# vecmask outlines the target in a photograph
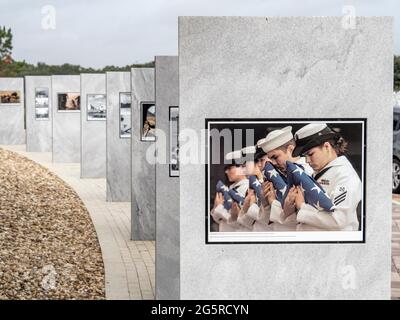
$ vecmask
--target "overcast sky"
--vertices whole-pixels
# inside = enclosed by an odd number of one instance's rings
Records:
[[[395,53],[400,55],[400,0],[346,0],[211,0],[45,0],[0,0],[0,26],[4,25],[13,29],[13,57],[17,60],[25,60],[31,63],[44,62],[50,64],[69,63],[98,68],[108,65],[124,66],[128,64],[151,61],[155,55],[177,55],[178,49],[178,16],[218,16],[343,16],[343,6],[350,5],[354,6],[356,16],[395,16]],[[56,29],[43,29],[42,22],[49,26],[48,16],[41,12],[46,5],[54,6]]]

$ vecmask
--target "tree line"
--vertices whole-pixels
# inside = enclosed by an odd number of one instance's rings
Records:
[[[115,66],[107,66],[101,69],[85,68],[79,65],[75,65],[67,63],[60,65],[51,65],[41,62],[37,63],[36,65],[28,63],[24,61],[16,61],[11,57],[12,49],[12,39],[13,37],[11,29],[4,27],[0,27],[0,77],[22,77],[28,75],[45,75],[72,74],[70,75],[85,73],[103,73],[109,71],[129,71],[135,67],[154,67],[154,61],[141,64],[132,64],[121,67]],[[393,87],[394,91],[400,91],[400,56],[394,55],[394,78]]]
[[[24,61],[17,61],[12,58],[12,48],[13,50],[12,41],[13,37],[11,29],[4,26],[0,28],[0,77],[22,77],[28,75],[61,75],[65,74],[72,75],[77,75],[83,73],[102,73],[110,71],[129,71],[133,68],[138,67],[154,67],[154,61],[140,64],[133,64],[120,67],[111,65],[100,69],[91,68],[87,68],[77,65],[67,63],[60,65],[49,65],[43,62],[40,62],[36,64],[31,64]]]
[[[0,61],[0,77],[22,77],[28,75],[62,75],[66,74],[71,75],[78,75],[82,73],[102,73],[110,71],[129,71],[133,68],[138,67],[154,67],[154,61],[142,64],[137,64],[127,65],[122,67],[114,66],[107,66],[101,69],[87,68],[77,65],[67,63],[60,65],[49,65],[45,63],[41,62],[37,63],[36,65],[28,63],[24,61],[16,61],[12,60],[11,62]]]

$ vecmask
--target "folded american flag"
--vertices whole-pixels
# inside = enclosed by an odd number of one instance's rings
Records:
[[[323,189],[315,179],[307,175],[302,168],[295,164],[287,160],[288,186],[289,190],[293,185],[298,186],[303,190],[305,201],[307,204],[311,205],[319,210],[324,210],[330,212],[334,211],[334,205],[327,195]]]
[[[281,204],[283,207],[284,200],[286,196],[287,189],[287,185],[283,179],[280,174],[276,169],[271,163],[267,162],[265,165],[263,172],[264,176],[266,180],[272,182],[273,186],[276,191],[276,198]]]
[[[232,206],[233,201],[232,198],[229,193],[229,189],[220,179],[217,183],[216,187],[216,191],[222,193],[224,198],[224,203],[223,205],[226,210],[230,210]]]
[[[233,200],[234,201],[238,204],[240,205],[238,206],[243,206],[243,205],[245,198],[240,195],[236,190],[232,189],[230,189],[229,192],[229,194]]]
[[[266,201],[264,196],[263,193],[262,186],[260,182],[256,176],[249,176],[249,188],[253,189],[255,191],[258,201],[258,205],[262,204],[264,206],[266,205]]]

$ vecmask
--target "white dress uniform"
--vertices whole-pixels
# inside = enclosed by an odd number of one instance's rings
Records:
[[[223,204],[220,204],[210,212],[210,213],[214,220],[219,226],[218,228],[220,232],[231,232],[240,231],[246,229],[236,221],[238,220],[233,220],[229,211],[224,208]],[[229,186],[229,189],[233,189],[239,194],[243,197],[245,197],[249,186],[249,180],[244,177],[243,179],[234,183]],[[230,152],[225,155],[225,160],[231,161],[233,165],[238,165],[239,161],[243,161],[243,155],[241,149],[236,151]]]
[[[211,215],[215,221],[219,224],[219,232],[230,232],[243,231],[247,231],[245,227],[236,221],[232,220],[230,212],[224,208],[223,204],[219,204],[218,206],[211,211]],[[248,189],[249,183],[248,179],[246,178],[231,185],[228,189],[233,189],[243,197],[245,197]]]
[[[240,212],[239,216],[237,220],[239,224],[241,224],[245,231],[261,232],[266,231],[270,231],[272,230],[269,224],[270,218],[271,206],[267,205],[266,207],[261,204],[254,203],[248,208],[247,212],[243,212],[243,208]]]
[[[269,221],[274,222],[268,226],[268,230],[264,231],[295,231],[296,229],[297,222],[295,213],[292,214],[284,219],[284,212],[281,204],[278,200],[274,200],[271,205],[268,209],[269,213]],[[290,141],[294,139],[291,126],[288,126],[281,129],[274,130],[269,133],[266,137],[260,144],[265,153],[267,153],[280,147],[284,145]],[[306,163],[305,157],[301,157],[293,162],[300,165],[304,170],[310,177],[313,173],[313,169]]]
[[[334,212],[327,212],[322,209],[319,210],[308,204],[304,203],[301,207],[297,214],[297,220],[300,224],[296,227],[298,231],[356,231],[359,227],[359,223],[357,215],[357,208],[361,200],[362,190],[362,183],[356,172],[351,164],[345,156],[339,156],[333,160],[328,164],[317,174],[314,177],[324,190],[334,205]],[[300,129],[295,133],[296,143],[296,148],[293,154],[303,154],[312,148],[320,145],[324,142],[332,139],[337,140],[339,137],[338,133],[329,128],[325,123],[320,124],[309,124]]]
[[[267,205],[266,207],[261,204],[254,203],[248,208],[247,212],[243,212],[243,208],[240,212],[239,216],[237,220],[239,224],[241,224],[246,231],[262,232],[263,231],[270,231],[272,230],[269,224],[270,218],[271,206]]]
[[[264,231],[270,231],[271,229],[269,225],[270,206],[265,207],[260,203],[253,203],[248,209],[246,213],[241,208],[237,222],[242,226],[243,230],[248,232],[251,231],[257,232]],[[257,142],[256,146],[246,147],[242,149],[242,153],[245,158],[249,161],[257,161],[258,154],[260,157],[266,154],[261,150],[260,144],[264,142],[266,138],[262,138]],[[263,179],[262,177],[259,181],[262,183]]]
[[[298,231],[322,230],[339,231],[357,231],[359,227],[359,223],[357,215],[357,206],[361,200],[362,184],[358,175],[351,164],[345,156],[340,156],[328,164],[324,169],[328,170],[316,180],[323,188],[335,206],[333,212],[328,212],[317,209],[310,205],[304,203],[298,212],[297,216],[297,220],[300,224],[296,227]]]
[[[253,225],[253,231],[256,232],[265,232],[272,231],[272,226],[270,223],[271,205],[264,207],[261,205],[259,209],[259,212],[258,217],[255,221]]]

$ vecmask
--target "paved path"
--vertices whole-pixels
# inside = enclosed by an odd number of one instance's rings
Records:
[[[393,195],[392,206],[392,250],[392,299],[400,299],[400,195]]]
[[[131,214],[130,203],[120,203],[106,202],[106,179],[80,179],[80,164],[66,164],[52,163],[51,153],[42,153],[26,152],[25,144],[21,146],[0,146],[5,149],[16,152],[29,158],[49,169],[57,175],[73,188],[81,198],[89,212],[97,233],[102,252],[105,269],[106,299],[154,299],[155,283],[155,241],[130,241],[130,218]]]
[[[1,147],[28,157],[49,169],[70,185],[78,194],[88,209],[97,232],[102,252],[105,267],[106,289],[106,299],[154,299],[155,283],[155,243],[151,241],[130,241],[130,203],[116,203],[106,202],[106,179],[80,179],[80,164],[54,164],[51,160],[51,153],[34,153],[25,151],[25,146],[0,146]],[[392,299],[400,299],[400,195],[393,195],[392,240]]]

